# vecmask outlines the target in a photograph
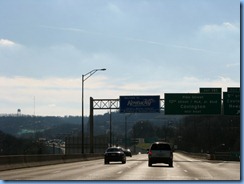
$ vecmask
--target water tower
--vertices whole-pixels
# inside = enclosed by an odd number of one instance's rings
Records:
[[[17,109],[17,116],[21,116],[21,109]]]

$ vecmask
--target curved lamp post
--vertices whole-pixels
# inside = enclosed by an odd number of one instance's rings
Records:
[[[98,71],[105,71],[106,69],[104,68],[102,69],[96,69],[92,70],[84,75],[82,75],[82,153],[84,153],[84,84],[85,80],[86,80],[90,77],[95,73]]]

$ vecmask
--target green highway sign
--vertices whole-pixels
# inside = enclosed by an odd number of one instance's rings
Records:
[[[240,88],[238,87],[228,87],[227,90],[228,93],[240,93]]]
[[[240,115],[240,91],[239,93],[235,91],[236,92],[224,92],[224,115]]]
[[[167,93],[169,94],[165,94],[165,114],[168,115],[208,115],[221,114],[221,94],[213,93],[214,94],[196,93]]]
[[[214,93],[221,94],[222,92],[222,88],[200,88],[200,93]]]

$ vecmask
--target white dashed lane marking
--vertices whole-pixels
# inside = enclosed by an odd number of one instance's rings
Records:
[[[123,171],[119,171],[119,172],[116,173],[119,174],[123,173]]]

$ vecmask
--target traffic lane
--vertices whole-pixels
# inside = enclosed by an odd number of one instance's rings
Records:
[[[215,163],[210,163],[213,164],[209,167],[213,170],[211,173],[212,177],[217,180],[221,178],[221,179],[226,180],[240,180],[240,162],[217,162]]]
[[[128,173],[128,171],[132,168],[137,168],[141,163],[145,162],[145,158],[144,160],[139,159],[141,158],[137,156],[132,156],[135,158],[127,158],[127,160],[126,164],[122,164],[121,162],[110,162],[110,164],[104,164],[104,160],[98,160],[100,161],[100,165],[98,165],[98,168],[96,168],[90,172],[85,173],[81,175],[76,179],[81,180],[118,180],[119,176],[123,175],[124,173]],[[84,171],[82,172],[86,172],[87,171]]]
[[[162,180],[168,179],[170,178],[166,176],[172,175],[174,172],[173,173],[174,168],[172,167],[168,167],[168,165],[166,164],[155,164],[151,167],[148,167],[148,162],[147,155],[141,155],[141,159],[142,161],[138,163],[137,167],[133,167],[127,170],[118,177],[117,180],[151,180],[149,181],[156,180]]]
[[[240,162],[214,161],[203,159],[189,157],[176,152],[174,154],[174,167],[172,168],[165,164],[153,164],[152,167],[148,167],[147,156],[146,154],[146,160],[136,167],[129,169],[125,172],[120,175],[117,179],[120,180],[192,180],[240,180]]]
[[[200,159],[189,157],[188,156],[177,153],[175,153],[174,156],[175,157],[174,162],[176,167],[182,170],[194,180],[240,180],[240,162],[222,161],[208,160],[204,159]]]
[[[78,162],[65,164],[61,164],[49,166],[34,167],[32,168],[19,169],[8,171],[4,171],[0,173],[0,179],[5,180],[91,180],[110,179],[110,175],[115,175],[113,173],[119,172],[121,169],[121,164],[116,163],[112,163],[110,169],[106,168],[104,164],[104,161],[100,159],[101,160],[92,161]]]
[[[135,167],[140,163],[145,161],[145,156],[143,161],[137,158],[137,156],[133,156],[132,158],[126,158],[129,160],[126,164],[122,164],[119,162],[112,162],[108,165],[104,165],[104,159],[71,163],[52,165],[36,167],[19,169],[4,171],[0,172],[0,179],[3,180],[116,180],[118,176],[127,170],[131,168]]]
[[[132,168],[125,173],[124,173],[119,177],[116,179],[121,180],[146,180],[150,181],[157,180],[196,180],[196,179],[190,172],[188,173],[184,167],[180,167],[180,166],[177,162],[173,162],[173,167],[169,167],[168,164],[164,164],[160,163],[156,164],[153,164],[152,167],[148,167],[148,160],[147,155],[141,155],[141,159],[139,159],[144,161],[137,167]],[[179,154],[175,152],[174,157],[174,159],[177,159]]]
[[[178,153],[174,153],[174,167],[172,168],[165,164],[154,164],[153,167],[148,167],[147,154],[136,155],[131,158],[129,157],[126,164],[122,164],[118,162],[113,162],[108,165],[104,165],[104,160],[102,159],[90,161],[62,164],[20,169],[0,172],[0,179],[5,180],[240,180],[240,162],[214,162],[202,159],[195,159]]]
[[[99,160],[87,161],[81,162],[67,163],[63,164],[51,165],[43,166],[28,168],[17,169],[5,171],[0,172],[0,179],[5,180],[72,180],[78,177],[81,173],[84,170],[88,172],[92,172],[96,167],[101,165],[101,159]]]
[[[177,165],[182,168],[187,172],[191,173],[192,176],[195,176],[196,179],[201,180],[240,180],[240,162],[222,161],[209,160],[201,159],[196,159],[179,154],[175,162],[179,164]]]

